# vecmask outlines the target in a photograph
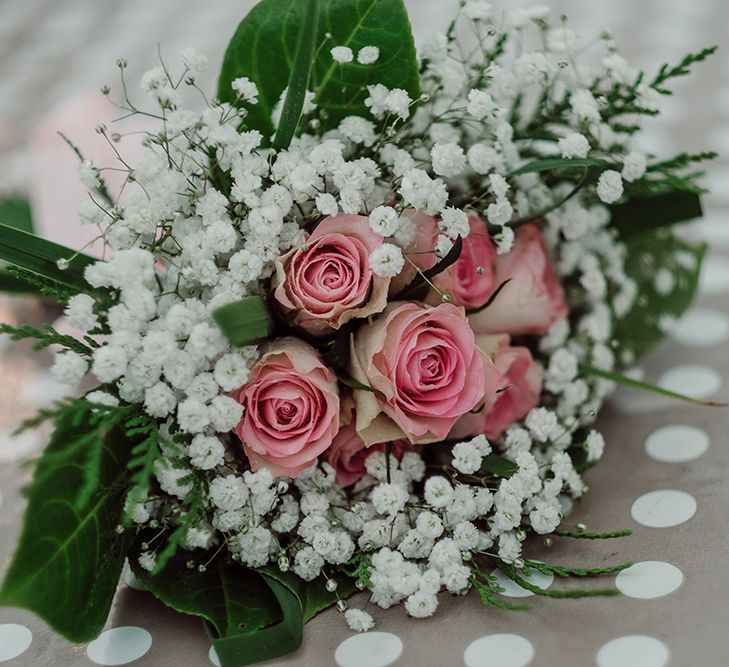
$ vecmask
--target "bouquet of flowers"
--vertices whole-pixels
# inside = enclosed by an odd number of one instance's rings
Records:
[[[224,666],[248,664],[296,650],[305,621],[334,603],[354,631],[370,630],[371,615],[345,601],[358,588],[381,608],[399,604],[415,619],[435,613],[439,594],[477,592],[484,604],[509,608],[492,568],[537,593],[550,594],[525,580],[532,569],[565,577],[607,574],[627,567],[571,568],[528,559],[528,536],[609,538],[627,533],[560,528],[567,500],[587,491],[581,474],[600,459],[605,440],[591,425],[616,382],[657,392],[630,372],[635,359],[660,339],[693,298],[704,249],[670,226],[700,216],[696,163],[714,156],[706,152],[659,159],[637,148],[643,119],[657,114],[672,82],[714,51],[707,48],[653,74],[632,69],[607,33],[586,45],[563,20],[552,24],[545,6],[497,13],[483,0],[466,0],[447,31],[426,38],[417,56],[402,0],[262,0],[240,24],[224,56],[216,99],[205,96],[195,82],[207,59],[187,49],[177,69],[161,63],[140,80],[149,107],[132,100],[120,60],[121,94],[101,90],[119,108],[120,122],[97,128],[118,157],[113,165],[92,164],[79,149],[80,175],[90,194],[79,210],[81,223],[97,226],[105,255],[99,260],[2,224],[0,254],[14,276],[63,304],[72,333],[4,325],[1,331],[58,347],[52,373],[73,386],[90,374],[97,385],[41,413],[28,427],[50,419],[54,429],[29,487],[25,525],[0,594],[0,603],[30,608],[72,641],[87,641],[104,626],[125,559],[148,590],[171,608],[203,618]],[[141,155],[132,165],[123,155],[124,119],[130,115],[149,120]],[[104,178],[109,168],[124,173],[124,186],[114,194]],[[606,588],[561,592],[562,596],[615,593]],[[201,93],[195,111],[182,106],[188,92]]]

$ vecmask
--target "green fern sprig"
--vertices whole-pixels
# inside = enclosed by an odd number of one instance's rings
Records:
[[[664,83],[673,78],[689,75],[690,71],[691,65],[705,60],[717,50],[718,46],[714,45],[703,49],[699,52],[687,54],[678,64],[672,67],[667,63],[662,65],[650,85],[651,88],[664,95],[671,95],[673,92],[663,87]]]
[[[94,348],[98,347],[98,343],[89,337],[84,335],[85,343],[69,335],[60,333],[48,324],[43,324],[41,330],[27,324],[16,327],[2,322],[0,325],[0,334],[6,334],[10,335],[12,340],[21,340],[29,338],[33,338],[37,341],[34,346],[34,350],[41,350],[53,345],[59,345],[74,352],[84,355],[90,355]]]
[[[542,588],[533,584],[519,574],[515,566],[499,559],[495,558],[500,570],[510,579],[523,588],[537,595],[554,598],[567,599],[590,597],[617,596],[621,592],[616,588],[603,588],[589,589],[575,588],[564,590],[555,590]]]
[[[60,304],[66,304],[70,298],[76,294],[77,292],[54,280],[26,270],[10,265],[7,269],[7,273],[33,288],[40,294],[53,300]]]

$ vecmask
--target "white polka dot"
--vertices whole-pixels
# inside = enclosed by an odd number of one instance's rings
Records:
[[[665,372],[659,379],[657,385],[665,389],[695,398],[702,399],[711,397],[721,389],[722,383],[721,375],[712,367],[699,364],[683,364],[672,368]]]
[[[221,663],[214,646],[211,646],[208,653],[208,657],[211,663],[216,667],[221,667]]]
[[[692,347],[708,347],[718,345],[729,340],[729,315],[721,311],[704,308],[692,308],[678,322],[671,335],[677,342]]]
[[[632,505],[631,514],[635,521],[645,526],[658,528],[675,526],[685,522],[693,516],[696,510],[696,501],[690,494],[677,490],[658,490],[641,495]]]
[[[124,580],[127,586],[132,589],[142,591],[146,590],[146,587],[144,585],[137,577],[127,563],[125,567],[123,575]]]
[[[629,568],[618,573],[616,580],[616,587],[624,594],[631,598],[650,599],[665,596],[676,590],[683,583],[683,575],[680,569],[671,564],[659,561],[645,561],[636,563]]]
[[[496,582],[505,590],[499,594],[508,597],[527,597],[535,594],[524,588],[510,579],[499,569],[495,569],[490,574],[496,578]],[[553,583],[554,577],[552,574],[544,574],[532,569],[529,576],[522,575],[525,580],[532,584],[541,588],[547,588]]]
[[[471,643],[464,652],[464,662],[467,667],[524,667],[530,663],[534,656],[534,649],[531,643],[523,637],[513,634],[495,634],[485,636]]]
[[[574,505],[573,499],[564,494],[560,494],[557,498],[563,513],[563,516],[567,516],[572,512]]]
[[[631,635],[614,639],[602,646],[597,655],[597,662],[600,667],[662,667],[668,663],[669,652],[666,646],[660,641],[651,637],[640,635]]]
[[[658,461],[672,463],[688,462],[697,459],[707,451],[710,443],[709,438],[705,431],[695,426],[678,424],[673,424],[658,429],[650,434],[645,441],[645,450],[650,457]]]
[[[709,256],[704,260],[701,272],[700,281],[700,291],[704,294],[718,294],[724,292],[729,291],[729,260],[723,257]]]
[[[0,624],[0,661],[7,661],[15,658],[19,656],[27,650],[31,644],[33,636],[31,631],[23,625],[10,623]]]
[[[402,641],[394,634],[383,632],[366,632],[348,638],[339,645],[335,653],[335,660],[339,667],[385,667],[396,661],[402,653],[403,649]]]
[[[101,665],[123,665],[134,661],[146,654],[152,644],[152,638],[150,633],[142,628],[134,626],[122,626],[105,631],[96,639],[89,643],[87,650],[87,655],[91,661]]]

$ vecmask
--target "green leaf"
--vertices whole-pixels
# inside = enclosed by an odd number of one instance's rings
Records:
[[[249,296],[241,300],[228,304],[217,309],[213,313],[213,318],[232,345],[239,346],[254,344],[267,339],[273,331],[273,321],[263,298],[259,296]]]
[[[308,583],[290,571],[285,573],[276,568],[264,567],[258,571],[278,581],[292,591],[300,602],[304,623],[308,622],[321,611],[335,604],[338,598],[343,599],[355,592],[356,588],[352,579],[342,574],[331,577],[337,581],[336,593],[328,591],[326,587],[326,579],[322,576]]]
[[[0,200],[0,224],[1,224],[33,234],[33,228],[32,215],[29,201],[19,195],[12,195],[4,199]]]
[[[368,95],[366,88],[368,84],[380,83],[388,87],[405,89],[414,101],[419,97],[419,76],[414,44],[408,17],[402,0],[322,0],[316,39],[317,49],[311,83],[321,115],[321,131],[329,130],[347,115],[369,116],[364,101]],[[245,76],[255,82],[259,90],[259,102],[255,105],[247,106],[246,127],[259,130],[265,138],[270,138],[276,131],[270,116],[290,78],[300,25],[304,22],[305,3],[300,0],[262,0],[243,19],[228,46],[223,62],[218,85],[218,97],[223,101],[240,104],[231,86],[233,79]],[[367,45],[377,46],[381,52],[378,61],[370,65],[360,65],[355,61],[342,65],[333,61],[329,50],[335,46],[347,46],[355,52]]]
[[[694,398],[683,394],[665,389],[659,386],[647,383],[616,373],[595,368],[590,366],[580,365],[580,370],[583,374],[602,378],[630,388],[659,395],[681,401],[711,407],[727,407],[726,403],[708,400]]]
[[[684,191],[672,191],[655,195],[643,197],[634,197],[625,202],[611,207],[611,224],[619,230],[621,235],[626,238],[634,234],[687,221],[703,215],[700,197],[696,193]]]
[[[153,574],[142,569],[134,559],[130,559],[134,572],[147,589],[166,605],[180,612],[200,617],[209,622],[218,637],[222,637],[254,631],[275,623],[281,616],[275,596],[259,574],[239,563],[228,562],[220,555],[201,573],[196,566],[191,569],[185,564],[192,554],[183,551],[171,558],[159,573]]]
[[[551,158],[547,159],[541,159],[530,162],[511,172],[507,175],[511,177],[524,174],[570,168],[581,168],[598,167],[603,168],[608,166],[608,162],[604,160],[595,158],[580,158],[568,159]]]
[[[0,591],[0,605],[27,608],[41,617],[55,630],[73,642],[87,641],[97,636],[105,624],[131,537],[128,531],[118,533],[116,529],[121,520],[128,473],[126,465],[131,445],[118,427],[103,432],[95,426],[100,453],[94,476],[89,476],[86,466],[90,464],[85,447],[74,447],[74,442],[87,437],[92,408],[87,404],[75,404],[76,410],[66,412],[59,416],[50,442],[37,466],[33,481],[27,491],[29,500],[17,549]],[[79,507],[79,489],[85,489],[87,500]]]
[[[627,249],[626,272],[636,283],[639,295],[631,311],[617,322],[615,336],[619,349],[631,349],[639,357],[665,337],[665,333],[661,326],[661,316],[679,318],[691,304],[697,288],[702,260],[707,246],[688,244],[662,229],[634,235],[628,238],[626,244]],[[660,269],[670,273],[675,281],[674,289],[665,294],[656,290],[656,275]]]
[[[482,468],[483,469],[496,475],[504,477],[509,477],[515,473],[517,469],[517,465],[512,461],[494,454],[489,454],[483,459]]]
[[[78,291],[88,290],[89,286],[83,277],[84,269],[97,260],[89,256],[23,231],[0,223],[0,259],[19,267],[74,288]],[[57,265],[58,260],[68,260],[68,267],[62,270]]]
[[[273,146],[276,150],[287,149],[297,129],[302,113],[311,75],[315,52],[319,9],[319,0],[306,0],[307,4],[303,20],[300,26],[294,60],[294,64],[288,81],[287,92],[282,109],[280,121],[273,142]]]
[[[262,579],[268,586],[277,602],[283,617],[279,624],[259,630],[255,632],[216,638],[211,638],[222,667],[241,667],[290,654],[296,651],[301,644],[304,624],[300,603],[296,596],[290,589],[266,574],[261,574]]]

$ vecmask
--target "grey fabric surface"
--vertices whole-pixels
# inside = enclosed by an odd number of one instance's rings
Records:
[[[463,665],[465,647],[482,636],[509,632],[529,640],[535,652],[531,665],[542,667],[580,667],[596,664],[597,653],[607,641],[627,635],[646,635],[660,640],[670,652],[668,664],[677,667],[718,667],[729,663],[729,596],[727,508],[729,504],[729,410],[701,408],[621,391],[599,417],[607,444],[604,460],[587,475],[590,491],[567,519],[595,530],[631,528],[635,535],[624,540],[595,542],[561,539],[549,548],[536,541],[529,555],[552,563],[599,566],[624,560],[669,562],[683,572],[683,585],[667,596],[646,600],[627,597],[576,600],[524,599],[534,605],[532,611],[508,612],[482,606],[474,594],[461,598],[442,595],[438,614],[427,620],[409,620],[401,607],[385,611],[368,604],[380,631],[392,633],[402,640],[402,655],[394,665]],[[231,28],[250,2],[227,0],[214,3],[55,0],[0,1],[0,188],[23,187],[28,177],[24,145],[30,131],[51,105],[77,89],[91,90],[114,74],[113,60],[120,54],[134,60],[137,73],[152,62],[158,40],[171,54],[190,43],[209,54],[213,73]],[[729,4],[716,0],[672,1],[578,0],[551,3],[588,34],[609,28],[637,63],[653,66],[713,42],[728,47]],[[0,572],[7,566],[18,532],[24,503],[18,492],[30,475],[23,463],[36,452],[41,440],[9,438],[11,424],[34,406],[52,399],[59,391],[42,371],[42,361],[29,355],[28,348],[2,345],[0,356]],[[721,53],[682,84],[665,120],[657,121],[645,141],[662,154],[685,148],[715,148],[729,152],[729,55]],[[138,626],[152,634],[151,647],[134,665],[209,665],[209,645],[199,621],[174,614],[146,593],[121,585],[107,627]],[[716,369],[723,383],[710,397],[729,401],[729,334],[699,319],[694,332],[690,320],[677,341],[668,339],[641,362],[648,381],[656,382],[668,371],[689,365]],[[707,221],[692,231],[714,241],[696,308],[729,313],[729,161],[723,159],[710,168],[709,182],[716,192],[707,199]],[[39,620],[23,610],[0,609],[0,624],[22,624],[34,633],[30,647],[7,665],[72,667],[93,665],[84,646],[73,646],[48,630]],[[330,609],[306,625],[301,651],[272,665],[335,665],[335,649],[352,634],[339,613]],[[689,521],[667,528],[646,528],[631,517],[631,506],[640,495],[659,489],[683,490],[694,498],[698,509]],[[644,442],[657,428],[677,424],[697,425],[709,436],[710,447],[699,459],[684,463],[658,462],[646,454]],[[444,0],[409,0],[417,35],[440,27],[450,14],[451,3]],[[691,393],[703,380],[684,367],[677,389]],[[716,335],[711,345],[698,348],[685,343],[713,330]],[[20,318],[42,316],[32,305],[14,303],[13,312],[25,309]],[[496,654],[478,664],[505,667]],[[637,656],[623,665],[649,666]],[[353,598],[352,605],[364,606],[365,595]],[[1,302],[2,320],[8,313],[8,302]]]

